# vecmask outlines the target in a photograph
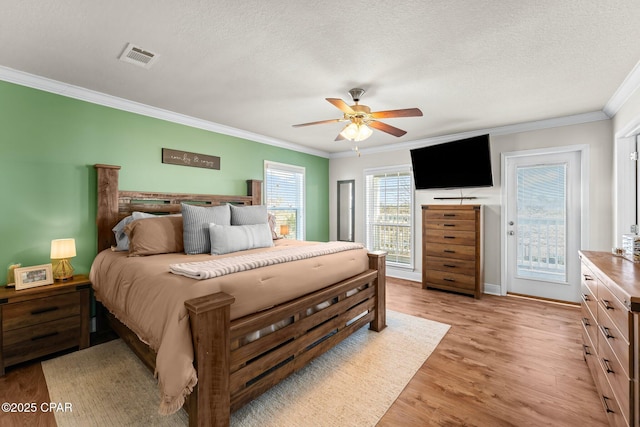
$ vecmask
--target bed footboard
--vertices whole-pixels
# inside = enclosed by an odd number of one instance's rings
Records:
[[[369,258],[371,268],[365,272],[319,291],[259,313],[230,321],[230,306],[235,298],[221,293],[187,301],[185,305],[189,311],[195,352],[195,361],[198,374],[198,383],[187,404],[190,426],[228,426],[230,414],[331,348],[369,322],[370,330],[381,331],[386,325],[385,296],[385,253],[370,253]],[[247,335],[284,321],[286,326],[252,341],[246,342]]]

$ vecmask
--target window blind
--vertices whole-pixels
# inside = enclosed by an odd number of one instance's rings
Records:
[[[368,250],[381,250],[387,252],[387,262],[393,264],[406,267],[413,267],[413,191],[411,170],[407,167],[378,170],[365,170],[366,244]]]
[[[276,231],[280,233],[280,226],[284,225],[288,226],[288,234],[284,237],[294,238],[300,240],[304,240],[305,236],[305,197],[304,193],[305,187],[305,168],[296,166],[273,162],[265,162],[265,202],[268,212],[272,214],[276,217]]]

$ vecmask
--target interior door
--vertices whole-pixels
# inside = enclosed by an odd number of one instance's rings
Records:
[[[580,245],[581,220],[580,216],[581,174],[580,151],[571,151],[547,154],[520,155],[505,158],[507,186],[506,209],[506,275],[508,292],[563,301],[578,302],[580,289],[578,252]]]

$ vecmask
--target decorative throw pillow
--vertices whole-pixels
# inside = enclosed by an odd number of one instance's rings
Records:
[[[268,215],[266,205],[241,206],[229,205],[231,210],[231,225],[243,225],[266,224],[268,221]]]
[[[269,225],[265,223],[259,224],[235,226],[223,226],[212,224],[209,226],[211,241],[211,255],[218,255],[250,249],[257,248],[274,246]]]
[[[129,251],[129,239],[124,230],[127,225],[133,221],[140,219],[153,218],[157,216],[155,215],[142,212],[134,212],[130,215],[121,220],[112,230],[114,233],[116,241],[116,246],[112,248],[115,251]]]
[[[188,254],[195,254],[210,253],[211,247],[209,228],[210,223],[221,225],[231,225],[231,215],[229,206],[225,205],[209,207],[191,205],[183,203],[181,206],[183,218],[184,244],[184,251]]]
[[[126,226],[124,231],[129,236],[129,256],[142,256],[169,253],[184,252],[183,239],[183,218],[180,216],[157,216],[143,221],[133,221]]]

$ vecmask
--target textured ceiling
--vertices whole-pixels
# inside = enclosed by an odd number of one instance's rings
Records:
[[[0,65],[14,69],[279,140],[333,153],[351,149],[348,141],[333,142],[343,124],[335,123],[293,129],[292,124],[342,117],[340,111],[323,99],[329,97],[341,98],[351,104],[348,89],[359,86],[367,91],[361,101],[374,111],[418,107],[425,117],[388,119],[383,121],[409,132],[400,139],[378,131],[360,146],[372,147],[438,136],[602,110],[640,59],[640,0],[578,0],[500,1],[478,0],[310,1],[112,0],[105,2],[78,0],[2,0],[0,19]],[[151,69],[144,69],[116,59],[129,42],[161,55]]]

